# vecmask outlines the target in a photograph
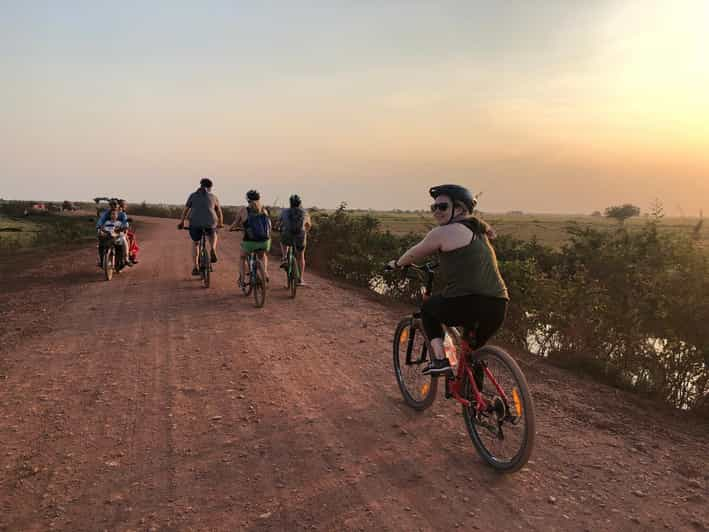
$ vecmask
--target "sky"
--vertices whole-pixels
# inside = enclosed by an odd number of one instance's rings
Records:
[[[451,182],[465,185],[478,194],[483,211],[586,213],[629,201],[646,210],[657,197],[671,216],[709,210],[709,0],[409,1],[165,1],[102,1],[0,0],[0,197],[9,199],[82,200],[112,194],[134,201],[182,203],[203,175],[212,177],[222,204],[242,203],[247,189],[258,188],[267,203],[284,203],[292,192],[301,193],[305,204],[331,208],[344,201],[354,208],[419,209],[431,203],[426,190],[432,185]]]

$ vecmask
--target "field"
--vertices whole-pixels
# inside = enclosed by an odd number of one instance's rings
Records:
[[[17,217],[0,214],[0,250],[5,250],[13,248],[23,248],[35,246],[44,246],[75,241],[96,236],[92,217],[75,214],[57,214],[43,213],[41,214],[34,214],[27,217]]]
[[[19,247],[26,247],[32,245],[42,228],[42,224],[24,219],[15,219],[2,217],[0,220],[0,248]]]
[[[509,214],[482,213],[482,218],[492,225],[499,235],[508,235],[520,240],[530,240],[535,238],[541,243],[558,249],[568,238],[566,227],[573,224],[608,230],[618,227],[618,222],[606,218],[581,215],[527,214]],[[357,213],[374,215],[381,221],[383,229],[399,235],[410,233],[421,233],[433,227],[431,215],[424,213],[414,213],[363,211],[357,211]],[[663,218],[660,223],[661,228],[669,232],[690,233],[699,222],[699,218],[675,218]],[[709,224],[703,224],[698,234],[703,247],[709,249]],[[641,227],[648,219],[642,216],[625,221],[628,228]]]

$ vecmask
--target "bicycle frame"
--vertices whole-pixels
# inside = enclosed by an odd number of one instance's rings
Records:
[[[256,275],[256,261],[261,259],[259,253],[264,253],[265,255],[265,250],[258,250],[249,252],[246,257],[246,263],[248,271],[247,275],[252,286],[255,285]]]
[[[289,277],[295,273],[299,278],[300,274],[295,249],[293,245],[286,246],[287,251],[286,255],[287,265],[288,265],[287,274]]]
[[[206,244],[207,235],[206,237],[206,232],[203,228],[199,244],[198,251],[198,260],[200,268],[200,269],[204,266],[201,264],[203,253],[206,253],[206,249],[207,243]]]
[[[460,339],[462,353],[459,357],[457,372],[455,378],[446,380],[446,390],[453,398],[468,408],[472,405],[470,401],[461,396],[461,387],[466,375],[472,387],[475,403],[475,408],[479,413],[488,409],[488,401],[482,396],[476,382],[471,365],[468,361],[475,351],[466,338]],[[497,392],[503,400],[506,406],[509,404],[508,399],[504,391],[492,374],[487,366],[483,366],[483,371],[485,375],[493,384]]]
[[[471,401],[461,396],[463,380],[466,376],[471,384],[476,411],[483,412],[489,409],[489,403],[482,395],[477,385],[469,359],[474,355],[475,351],[471,344],[472,336],[475,331],[469,331],[467,337],[459,333],[456,328],[443,325],[445,331],[456,338],[461,348],[456,375],[452,378],[446,378],[446,391],[448,395],[468,408],[471,406]],[[422,300],[426,301],[432,293],[434,271],[437,265],[432,263],[428,263],[422,266],[411,265],[407,267],[414,271],[423,282]],[[504,391],[487,367],[483,365],[483,371],[485,375],[493,385],[504,402],[506,407],[510,404]],[[406,363],[411,363],[411,343],[407,349]],[[420,312],[414,314],[413,318],[417,320],[420,316]],[[430,349],[430,341],[426,337],[426,342]]]

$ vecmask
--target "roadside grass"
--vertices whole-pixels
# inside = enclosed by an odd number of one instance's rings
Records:
[[[6,252],[15,249],[35,247],[49,247],[62,244],[85,241],[95,237],[94,218],[87,216],[81,216],[44,213],[25,217],[11,217],[0,214],[0,250]]]

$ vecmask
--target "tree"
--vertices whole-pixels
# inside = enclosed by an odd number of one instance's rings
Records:
[[[664,207],[660,199],[656,198],[650,206],[649,215],[656,220],[661,220],[665,215],[664,211]]]
[[[631,204],[625,204],[620,206],[613,206],[606,208],[605,213],[606,217],[615,219],[621,224],[623,224],[625,220],[631,217],[640,215],[640,208]]]

